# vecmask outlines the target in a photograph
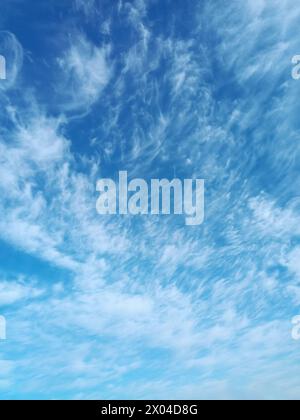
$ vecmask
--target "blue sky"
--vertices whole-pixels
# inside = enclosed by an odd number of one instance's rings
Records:
[[[0,314],[7,319],[7,341],[0,341],[0,398],[93,399],[127,398],[252,399],[298,399],[300,395],[300,343],[291,338],[291,319],[300,313],[299,134],[300,82],[291,78],[291,58],[300,52],[300,5],[291,0],[187,0],[66,0],[60,1],[2,0],[0,18],[0,52],[7,60],[7,81],[0,80]],[[127,170],[130,178],[200,178],[206,181],[206,211],[204,225],[189,228],[180,216],[104,217],[96,213],[96,180],[102,177],[116,178],[119,170]]]

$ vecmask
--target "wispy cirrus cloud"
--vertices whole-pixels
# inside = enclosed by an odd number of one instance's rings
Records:
[[[63,57],[59,59],[59,65],[63,73],[63,85],[60,90],[62,104],[65,111],[80,110],[88,110],[99,98],[103,90],[107,85],[110,80],[113,70],[113,63],[109,61],[109,53],[110,49],[109,45],[98,47],[92,43],[82,34],[75,35],[75,40],[71,41],[71,45],[69,49]]]

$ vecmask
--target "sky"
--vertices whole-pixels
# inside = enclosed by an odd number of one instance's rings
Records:
[[[0,340],[0,399],[300,399],[300,341],[292,340],[292,318],[300,314],[300,174],[299,169],[300,147],[300,81],[292,78],[292,57],[300,53],[300,4],[292,0],[87,0],[2,0],[0,18],[0,54],[6,58],[7,78],[0,81],[0,315],[6,318],[7,340]],[[129,178],[205,179],[205,220],[201,226],[186,226],[184,216],[100,216],[96,210],[96,182],[101,178],[117,179],[118,171],[128,171]]]

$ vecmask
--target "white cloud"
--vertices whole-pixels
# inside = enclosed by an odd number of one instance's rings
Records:
[[[98,47],[89,41],[82,35],[78,35],[74,40],[70,48],[64,56],[59,59],[59,64],[64,74],[64,86],[61,86],[63,94],[63,106],[66,111],[85,109],[86,111],[91,106],[99,99],[102,92],[109,82],[113,72],[113,65],[109,60],[110,46]]]
[[[288,268],[291,272],[297,276],[297,280],[300,281],[300,247],[296,247],[289,253],[286,260],[286,264]]]
[[[12,305],[18,302],[30,299],[34,299],[41,296],[44,291],[36,287],[29,283],[22,281],[14,281],[0,280],[0,306]]]

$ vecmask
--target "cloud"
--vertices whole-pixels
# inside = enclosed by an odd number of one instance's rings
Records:
[[[12,305],[20,301],[24,301],[29,299],[33,299],[39,297],[43,294],[42,290],[35,287],[29,283],[25,283],[24,281],[7,281],[0,280],[0,306]]]
[[[84,12],[84,13],[87,17],[91,18],[96,9],[96,1],[94,0],[84,0],[86,1],[80,0],[74,0],[75,6],[75,8]]]
[[[71,46],[64,56],[59,59],[59,64],[64,75],[64,84],[61,88],[64,93],[62,98],[63,102],[63,109],[67,111],[87,109],[93,105],[99,98],[102,92],[109,82],[113,71],[113,65],[109,61],[109,54],[110,50],[109,46],[98,47],[93,44],[83,35],[79,35],[74,38]]]
[[[299,280],[300,276],[300,248],[298,247],[296,247],[288,254],[287,259],[287,266],[291,272],[297,276],[297,280]]]

